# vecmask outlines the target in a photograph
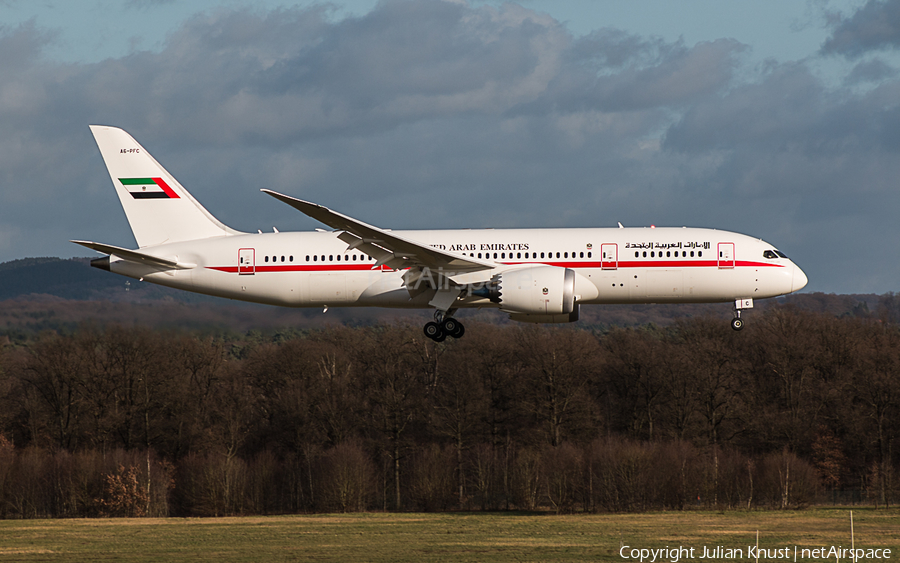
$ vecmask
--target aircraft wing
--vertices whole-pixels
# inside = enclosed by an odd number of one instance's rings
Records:
[[[70,240],[72,242],[99,252],[117,256],[127,261],[169,269],[190,269],[197,266],[194,264],[188,264],[149,255],[142,252],[90,241]]]
[[[351,249],[359,249],[376,258],[376,268],[385,265],[393,269],[400,269],[418,267],[426,267],[435,272],[442,271],[447,274],[473,272],[493,269],[497,266],[492,262],[449,253],[408,239],[344,215],[317,204],[311,203],[269,190],[263,188],[263,192],[293,207],[303,213],[337,230],[344,231],[338,238],[347,243]]]

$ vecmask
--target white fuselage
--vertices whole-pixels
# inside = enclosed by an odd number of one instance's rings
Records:
[[[807,283],[806,275],[790,260],[773,254],[775,247],[759,239],[731,232],[696,228],[588,228],[580,229],[548,229],[392,231],[399,236],[448,252],[497,263],[494,271],[452,276],[455,283],[484,283],[493,274],[535,265],[551,265],[576,271],[575,293],[580,304],[714,302],[774,297],[796,291]],[[328,306],[427,307],[433,292],[416,294],[405,287],[401,271],[375,266],[376,261],[337,238],[339,233],[317,231],[233,235],[141,248],[146,254],[196,266],[178,270],[164,269],[111,257],[110,271],[166,286],[228,298],[288,307]],[[486,298],[468,294],[458,302],[457,307],[497,307]]]

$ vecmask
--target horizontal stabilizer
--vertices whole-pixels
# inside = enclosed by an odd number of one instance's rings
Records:
[[[188,264],[149,255],[139,251],[127,249],[106,244],[87,241],[72,240],[72,242],[99,252],[106,254],[114,255],[126,261],[159,267],[166,269],[190,269],[196,267],[196,264]]]

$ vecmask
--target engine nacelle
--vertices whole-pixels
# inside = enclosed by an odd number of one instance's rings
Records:
[[[510,313],[509,318],[514,321],[533,323],[567,323],[579,321],[580,305],[576,303],[574,311],[568,314],[534,314]]]
[[[571,269],[542,265],[507,271],[496,275],[488,286],[473,292],[473,294],[487,297],[505,312],[530,315],[571,315],[575,310],[575,272]]]

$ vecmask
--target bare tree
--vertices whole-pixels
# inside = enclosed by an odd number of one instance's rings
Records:
[[[895,326],[871,325],[867,340],[868,346],[862,364],[855,372],[852,380],[854,403],[860,407],[859,412],[869,421],[871,440],[875,443],[878,466],[879,499],[882,505],[887,505],[891,500],[888,493],[893,489],[892,484],[893,466],[891,456],[893,442],[896,437],[900,407],[900,332]]]
[[[356,361],[363,367],[360,392],[368,406],[371,423],[381,434],[383,449],[390,458],[393,480],[393,509],[402,510],[401,463],[408,449],[407,432],[413,423],[421,421],[428,383],[421,375],[428,372],[418,364],[421,335],[410,327],[392,330],[382,327],[364,332],[360,330]]]
[[[53,333],[43,337],[29,349],[29,354],[22,379],[38,396],[47,418],[46,426],[56,447],[69,450],[76,448],[78,444],[81,420],[84,416],[85,406],[81,390],[81,383],[85,378],[85,368],[80,350],[74,338],[61,338]],[[41,416],[36,412],[32,412],[32,416]]]

